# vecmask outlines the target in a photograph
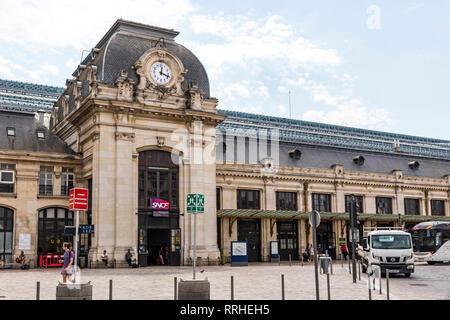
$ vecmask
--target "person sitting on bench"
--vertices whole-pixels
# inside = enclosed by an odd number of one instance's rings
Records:
[[[129,266],[132,266],[132,252],[131,254],[130,250],[129,248],[125,256],[125,260],[126,260]]]
[[[7,260],[3,261],[3,254],[0,254],[0,266],[2,270],[4,270],[5,264],[5,263],[9,262]]]
[[[25,251],[21,251],[21,253],[17,259],[16,258],[16,262],[21,264],[21,269],[24,269],[24,267],[26,259],[24,252]]]
[[[104,250],[102,255],[101,256],[102,261],[105,265],[106,269],[107,268],[109,267],[108,260],[108,256],[106,250]]]

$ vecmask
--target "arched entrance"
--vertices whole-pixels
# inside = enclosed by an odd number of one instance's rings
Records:
[[[178,157],[174,156],[170,152],[157,150],[139,152],[139,176],[138,189],[139,187],[138,199],[139,209],[138,226],[139,230],[138,239],[139,264],[142,266],[155,265],[162,265],[179,266],[181,263],[181,233],[179,227],[179,174]]]
[[[64,208],[53,207],[39,210],[38,215],[38,262],[40,255],[51,254],[62,254],[63,252],[62,246],[64,242],[73,242],[73,237],[64,236],[64,226],[73,226],[73,213]]]
[[[13,210],[5,207],[0,207],[0,248],[1,260],[11,262],[12,262],[13,244],[13,231],[14,225],[13,214]]]

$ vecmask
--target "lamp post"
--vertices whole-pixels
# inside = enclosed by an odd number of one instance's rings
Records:
[[[402,227],[402,222],[401,213],[398,213],[398,225],[401,229]]]

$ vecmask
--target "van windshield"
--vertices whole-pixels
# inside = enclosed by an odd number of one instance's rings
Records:
[[[409,249],[411,248],[411,244],[410,237],[409,235],[373,235],[372,238],[372,248],[375,249]]]

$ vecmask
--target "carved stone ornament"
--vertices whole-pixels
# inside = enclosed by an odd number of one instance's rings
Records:
[[[157,143],[159,147],[161,147],[165,146],[165,137],[159,137],[158,135],[157,139]]]
[[[118,140],[129,141],[134,142],[135,138],[135,134],[133,133],[120,132],[116,132],[115,135],[116,140]]]
[[[116,79],[115,84],[116,85],[118,89],[117,94],[117,99],[120,101],[130,101],[130,103],[133,99],[133,94],[135,81],[131,79],[128,77],[128,73],[126,70],[122,70],[119,77]]]
[[[192,110],[196,110],[200,111],[202,110],[202,106],[203,98],[205,94],[204,92],[198,89],[198,85],[196,82],[192,82],[190,86],[191,88],[189,89],[187,93],[188,97],[187,103],[189,108],[190,107]]]

